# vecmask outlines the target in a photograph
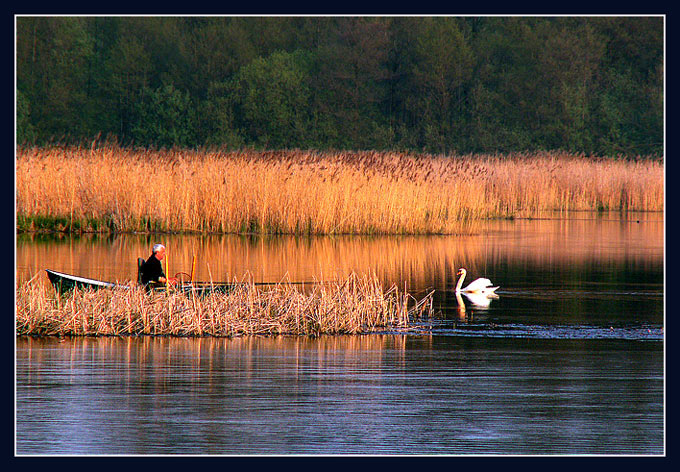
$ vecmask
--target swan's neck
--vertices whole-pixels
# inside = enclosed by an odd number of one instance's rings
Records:
[[[466,272],[463,272],[458,280],[456,287],[456,292],[460,292],[464,279],[466,275]]]

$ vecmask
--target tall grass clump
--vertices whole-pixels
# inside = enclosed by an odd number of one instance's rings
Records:
[[[214,293],[204,296],[190,296],[176,292],[147,293],[142,287],[132,286],[128,289],[104,290],[74,290],[63,296],[57,295],[50,287],[31,281],[19,285],[16,291],[16,335],[66,336],[147,335],[191,336],[290,335],[352,334],[374,332],[378,330],[408,330],[410,322],[433,313],[427,296],[416,303],[412,296],[393,287],[385,291],[375,276],[350,274],[345,280],[312,284],[307,291],[286,282],[264,289],[246,281],[227,293]]]
[[[663,161],[650,159],[600,159],[555,152],[496,155],[437,156],[389,152],[240,151],[138,150],[110,147],[96,149],[70,148],[19,148],[16,163],[16,205],[18,230],[31,231],[50,228],[63,231],[143,232],[162,231],[225,233],[352,234],[412,234],[457,233],[465,222],[494,217],[536,216],[544,212],[616,210],[663,211]]]

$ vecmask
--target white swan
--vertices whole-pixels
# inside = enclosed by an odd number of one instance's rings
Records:
[[[455,290],[456,293],[462,293],[467,294],[471,293],[489,295],[494,295],[495,290],[499,288],[499,286],[494,287],[489,279],[485,278],[479,278],[470,283],[467,287],[461,288],[465,277],[467,273],[466,269],[460,268],[456,275],[460,275]]]

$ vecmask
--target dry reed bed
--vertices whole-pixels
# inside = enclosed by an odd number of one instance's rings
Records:
[[[64,296],[59,296],[49,287],[31,280],[16,289],[16,335],[70,336],[135,335],[208,336],[227,337],[245,335],[269,335],[288,334],[297,335],[352,334],[374,332],[381,329],[408,330],[410,321],[432,314],[431,298],[425,297],[417,304],[411,295],[394,286],[385,291],[375,276],[352,274],[341,282],[329,282],[314,284],[306,291],[285,283],[263,289],[251,283],[245,283],[229,293],[214,293],[204,296],[189,296],[175,292],[148,293],[140,287],[132,287],[128,290],[75,290]]]
[[[386,152],[241,151],[237,152],[172,150],[148,151],[106,147],[92,150],[77,148],[19,148],[16,161],[16,208],[18,217],[61,219],[62,229],[78,222],[81,229],[125,231],[186,231],[226,233],[254,232],[304,234],[377,233],[392,234],[461,233],[461,223],[483,218],[536,216],[545,211],[623,210],[662,211],[664,203],[664,168],[662,160],[597,159],[556,152],[502,155],[433,156]]]

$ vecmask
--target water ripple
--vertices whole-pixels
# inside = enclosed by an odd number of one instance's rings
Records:
[[[517,338],[556,339],[612,339],[646,341],[662,341],[664,337],[663,327],[607,327],[578,325],[574,326],[566,325],[537,325],[509,324],[497,325],[493,323],[487,324],[466,324],[461,323],[452,328],[435,329],[436,334],[472,337]]]

